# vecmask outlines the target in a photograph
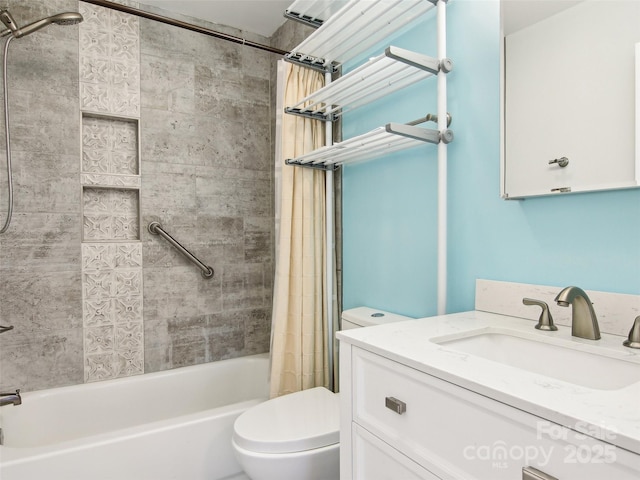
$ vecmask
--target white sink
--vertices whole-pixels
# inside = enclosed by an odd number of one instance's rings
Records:
[[[640,363],[598,352],[598,347],[550,338],[551,343],[497,330],[476,332],[461,338],[449,338],[432,339],[435,343],[454,350],[557,379],[577,385],[594,389],[613,390],[623,388],[640,381]]]

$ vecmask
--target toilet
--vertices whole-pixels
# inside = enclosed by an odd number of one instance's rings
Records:
[[[245,472],[253,480],[339,480],[339,395],[323,387],[316,387],[269,400],[249,409],[235,420],[232,444],[238,461]],[[359,307],[342,312],[342,330],[407,320],[411,318],[365,307]]]

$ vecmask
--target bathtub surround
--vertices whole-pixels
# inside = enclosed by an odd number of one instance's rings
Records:
[[[0,336],[0,385],[3,391],[22,387],[24,392],[103,378],[160,370],[264,352],[269,348],[272,277],[273,216],[270,85],[271,65],[278,56],[146,20],[140,20],[139,57],[140,96],[112,93],[124,82],[127,90],[137,67],[132,63],[125,68],[119,59],[130,56],[129,24],[115,23],[125,30],[112,37],[120,46],[111,51],[105,31],[90,41],[98,63],[79,60],[79,27],[48,28],[13,43],[9,58],[16,206],[11,230],[0,238],[0,324],[15,325],[15,329]],[[19,23],[88,5],[74,0],[5,0],[1,6],[9,8]],[[145,231],[150,221],[159,221],[171,234],[216,270],[210,281],[169,245]],[[82,103],[81,92],[95,92]],[[104,139],[107,147],[91,148]],[[138,146],[131,144],[136,129]],[[132,153],[138,151],[138,165]],[[91,16],[84,23],[92,26]]]
[[[15,192],[15,209],[11,227],[0,239],[0,317],[3,324],[15,325],[15,329],[0,337],[0,382],[3,390],[45,388],[54,385],[83,382],[83,345],[80,242],[82,229],[80,174],[80,123],[78,93],[78,26],[58,28],[51,27],[12,42],[8,70],[9,81]],[[2,7],[8,8],[19,23],[65,11],[77,11],[78,1],[55,0],[46,2],[2,1]],[[0,184],[6,185],[6,173],[0,173]]]

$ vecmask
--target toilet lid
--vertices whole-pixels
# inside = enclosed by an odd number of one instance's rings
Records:
[[[234,441],[240,447],[250,451],[264,453],[286,453],[299,452],[339,443],[339,395],[323,387],[317,387],[272,399],[247,410],[238,417],[234,425]]]

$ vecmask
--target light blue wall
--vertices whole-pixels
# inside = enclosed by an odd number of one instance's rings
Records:
[[[574,284],[586,289],[640,294],[640,190],[589,193],[504,202],[499,196],[500,157],[499,104],[499,2],[495,0],[453,0],[448,7],[448,56],[455,61],[454,71],[448,75],[448,105],[454,119],[455,141],[449,145],[448,282],[447,312],[473,310],[476,278],[563,286]],[[344,309],[364,305],[414,316],[426,316],[436,314],[436,155],[434,146],[426,146],[381,159],[343,167]],[[344,117],[343,129],[345,138],[370,130],[389,121],[406,122],[435,111],[435,82],[427,82]],[[431,19],[393,44],[435,56],[435,27]]]

